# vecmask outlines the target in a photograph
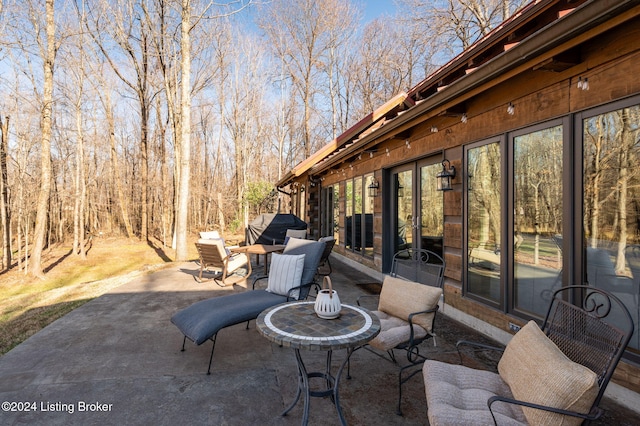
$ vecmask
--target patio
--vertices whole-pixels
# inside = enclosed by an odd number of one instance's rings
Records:
[[[172,314],[196,301],[244,290],[219,287],[212,281],[197,284],[198,264],[192,262],[176,265],[132,281],[84,305],[49,326],[0,358],[0,400],[27,404],[31,411],[5,412],[0,413],[1,424],[185,424],[274,425],[299,424],[302,416],[302,403],[298,404],[285,418],[279,414],[294,398],[297,383],[295,358],[292,350],[272,344],[259,334],[252,321],[249,331],[242,324],[222,330],[218,336],[211,375],[205,375],[211,347],[210,341],[198,347],[188,342],[186,352],[181,352],[182,334],[168,321]],[[393,365],[364,350],[358,350],[351,357],[352,380],[342,379],[340,397],[346,420],[353,425],[427,425],[425,396],[421,377],[414,377],[403,389],[403,418],[395,415],[397,371]],[[424,344],[421,352],[434,359],[457,362],[454,344],[460,338],[487,341],[470,329],[439,314],[436,322],[437,348],[430,341]],[[377,290],[375,280],[333,259],[332,281],[343,303],[354,304],[358,296]],[[312,398],[309,424],[338,424],[338,418],[330,399]],[[640,416],[605,399],[605,417],[598,424],[640,424]],[[467,365],[493,369],[498,357],[483,357],[468,359]],[[308,352],[303,354],[306,364],[323,365],[325,352]],[[343,350],[334,354],[334,367],[343,359]]]

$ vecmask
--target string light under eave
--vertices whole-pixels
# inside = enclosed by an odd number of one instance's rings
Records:
[[[589,83],[588,78],[585,77],[584,80],[581,76],[580,78],[579,76],[577,84],[577,88],[584,91],[588,91],[589,89]]]

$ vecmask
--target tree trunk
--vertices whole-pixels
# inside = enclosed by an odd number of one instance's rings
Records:
[[[191,90],[190,75],[191,71],[190,30],[191,25],[190,12],[190,0],[182,0],[181,23],[181,35],[180,48],[182,57],[181,62],[181,110],[180,157],[180,174],[177,197],[178,201],[178,208],[176,214],[176,261],[183,261],[188,259],[187,241],[188,209],[190,169],[190,136],[191,124],[190,120],[191,98]]]
[[[44,58],[44,79],[43,102],[41,116],[42,129],[41,146],[41,181],[36,210],[36,219],[34,233],[34,242],[29,270],[33,276],[44,278],[44,273],[42,265],[42,254],[44,246],[46,232],[48,207],[51,184],[51,145],[52,123],[53,81],[55,54],[55,44],[54,0],[46,0],[46,53]]]
[[[119,164],[117,154],[115,135],[115,125],[111,101],[110,91],[107,89],[105,93],[104,105],[109,135],[110,147],[111,177],[113,183],[116,189],[120,210],[127,235],[128,238],[132,238],[134,235],[124,194],[122,185],[122,181],[119,175]]]
[[[628,199],[627,195],[629,188],[629,174],[630,160],[629,162],[630,153],[633,148],[635,140],[634,134],[629,123],[629,110],[625,108],[621,112],[621,120],[622,128],[620,134],[621,143],[619,160],[618,191],[617,215],[619,220],[620,235],[618,240],[615,269],[616,274],[623,275],[626,269],[626,262],[625,249],[627,245],[628,234],[627,225],[627,205]]]
[[[85,218],[86,196],[86,176],[84,152],[84,137],[83,128],[82,109],[81,105],[78,105],[76,121],[78,137],[77,146],[77,156],[78,162],[77,167],[77,191],[78,219],[77,223],[78,231],[78,253],[82,259],[86,259],[85,233],[86,229]]]
[[[10,218],[8,210],[8,183],[7,162],[8,140],[9,116],[7,116],[4,121],[0,120],[0,129],[1,133],[0,138],[0,212],[2,227],[2,248],[3,252],[2,263],[2,267],[5,271],[10,268],[12,260],[10,232]]]

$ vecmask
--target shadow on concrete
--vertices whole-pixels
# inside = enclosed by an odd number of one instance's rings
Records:
[[[38,407],[38,411],[0,412],[1,424],[62,425],[109,424],[161,424],[298,425],[302,416],[301,402],[285,418],[279,415],[294,398],[297,386],[297,368],[293,350],[271,343],[260,335],[252,321],[248,330],[243,323],[224,329],[218,334],[211,375],[206,375],[211,346],[210,340],[199,346],[187,342],[186,351],[180,352],[183,336],[169,321],[175,312],[200,300],[246,290],[239,288],[220,287],[210,282],[196,283],[192,272],[199,270],[195,263],[189,262],[139,277],[76,309],[48,326],[0,358],[0,398],[4,401],[34,401]],[[397,385],[396,366],[367,351],[354,352],[351,361],[351,378],[340,383],[340,400],[345,417],[350,425],[428,425],[423,383],[420,374],[409,381],[403,390],[403,418],[395,414]],[[460,339],[477,340],[495,344],[472,329],[439,314],[436,321],[437,346],[427,341],[421,348],[421,353],[444,362],[457,362],[456,341]],[[369,294],[355,283],[374,283],[373,279],[333,260],[332,282],[343,303],[354,304],[360,295]],[[338,425],[338,419],[330,398],[314,398],[311,402],[309,425]],[[640,416],[605,399],[605,418],[593,424],[640,424]],[[494,370],[497,362],[494,354],[470,353],[465,356],[465,365]],[[305,351],[302,355],[310,369],[319,370],[325,365],[324,351]],[[333,367],[343,360],[346,351],[333,351]],[[89,411],[86,404],[94,404]]]

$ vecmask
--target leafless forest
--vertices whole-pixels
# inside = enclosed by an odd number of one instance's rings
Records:
[[[344,0],[227,0],[214,2],[207,0],[0,0],[0,118],[1,213],[3,234],[2,269],[15,267],[42,277],[41,253],[50,244],[73,240],[73,255],[86,256],[86,240],[93,235],[121,235],[144,240],[153,237],[175,248],[178,261],[186,258],[187,233],[213,227],[224,230],[241,229],[252,214],[277,206],[277,196],[269,196],[277,177],[397,93],[406,90],[482,36],[521,5],[523,0],[398,0],[396,15],[363,22],[363,2]]]

